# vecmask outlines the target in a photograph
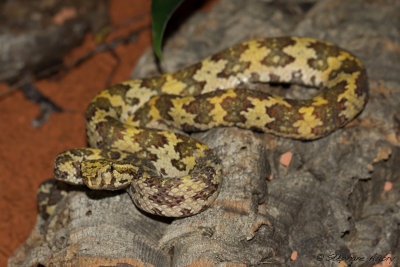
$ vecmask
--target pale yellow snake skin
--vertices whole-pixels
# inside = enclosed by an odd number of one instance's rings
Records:
[[[233,126],[265,132],[285,137],[310,140],[322,137],[341,127],[354,118],[363,108],[367,101],[368,94],[366,73],[360,60],[346,51],[326,42],[309,38],[281,37],[246,42],[232,47],[205,59],[199,63],[171,74],[164,74],[156,77],[126,81],[100,92],[90,103],[86,112],[86,124],[88,141],[91,148],[74,149],[59,154],[55,161],[55,178],[70,184],[84,184],[93,189],[117,190],[126,188],[137,207],[147,212],[161,216],[180,217],[196,214],[211,205],[218,195],[222,181],[220,161],[209,147],[187,136],[166,129],[176,128],[186,132],[201,131],[220,126]],[[293,83],[319,88],[318,95],[306,100],[288,99],[258,91],[243,89],[247,83]],[[164,130],[150,129],[159,125],[164,125]]]

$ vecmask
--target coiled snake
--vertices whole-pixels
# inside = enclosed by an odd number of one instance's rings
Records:
[[[109,190],[126,189],[135,203],[140,209],[153,214],[172,217],[182,217],[198,213],[208,207],[217,197],[221,184],[221,164],[214,152],[204,144],[184,134],[169,131],[173,127],[188,132],[201,131],[220,126],[233,126],[265,132],[285,137],[310,140],[322,137],[341,127],[351,120],[363,109],[368,97],[366,73],[360,61],[348,52],[329,43],[315,39],[292,37],[283,37],[250,41],[229,48],[185,69],[172,73],[150,78],[132,80],[115,85],[99,93],[90,103],[86,112],[86,125],[89,148],[72,149],[58,155],[55,161],[54,178],[70,184],[85,184],[88,188]],[[293,83],[320,88],[318,94],[310,99],[288,99],[262,92],[243,88],[247,83],[264,83],[268,82]],[[161,126],[162,130],[154,129]]]

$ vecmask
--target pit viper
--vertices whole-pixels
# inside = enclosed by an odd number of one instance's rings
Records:
[[[90,103],[86,111],[86,126],[89,148],[72,149],[59,154],[55,160],[54,174],[56,179],[72,185],[84,185],[95,190],[113,190],[126,189],[136,206],[148,213],[171,217],[182,217],[199,213],[211,205],[220,191],[222,179],[221,161],[209,147],[185,134],[223,126],[228,127],[233,126],[295,139],[311,140],[323,137],[352,120],[363,108],[367,102],[368,92],[366,71],[359,59],[348,52],[328,42],[304,37],[280,37],[249,41],[233,46],[179,71],[150,78],[136,79],[120,83],[100,92]],[[308,99],[290,99],[251,89],[246,85],[254,83],[296,84],[319,88],[318,94]],[[49,188],[42,187],[42,195],[48,194]]]

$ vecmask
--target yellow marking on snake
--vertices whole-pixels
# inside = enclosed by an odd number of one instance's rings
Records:
[[[321,120],[319,119],[314,115],[313,116],[314,107],[303,107],[299,109],[299,111],[303,116],[303,120],[298,120],[293,126],[297,128],[298,128],[298,132],[303,136],[311,137],[313,136],[312,131],[312,129],[323,124]]]

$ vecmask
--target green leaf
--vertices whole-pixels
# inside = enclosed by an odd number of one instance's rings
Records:
[[[162,40],[167,23],[173,13],[176,9],[184,0],[153,0],[151,8],[152,18],[152,25],[153,47],[155,52],[160,61],[162,57],[161,52]]]

